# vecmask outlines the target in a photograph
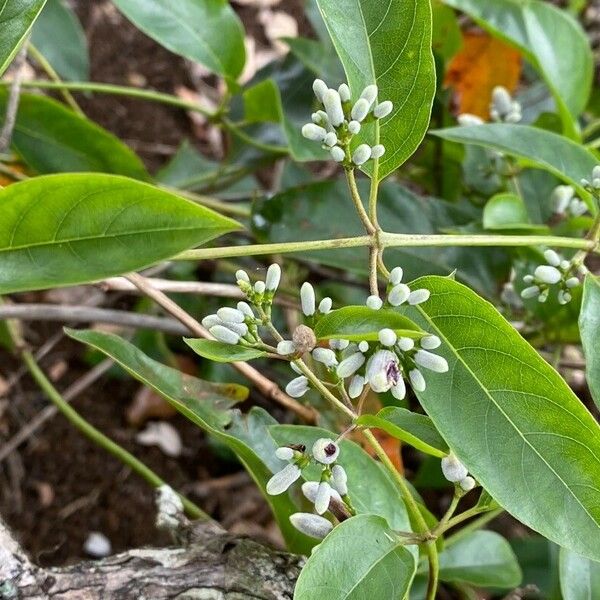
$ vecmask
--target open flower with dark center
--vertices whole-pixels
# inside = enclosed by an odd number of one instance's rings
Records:
[[[394,396],[399,399],[403,399],[406,393],[406,389],[402,372],[397,355],[389,350],[378,350],[368,361],[366,369],[366,379],[373,391],[377,393],[381,393],[391,391]]]

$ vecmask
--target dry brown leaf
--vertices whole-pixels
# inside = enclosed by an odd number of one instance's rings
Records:
[[[452,87],[454,91],[454,103],[457,114],[469,113],[489,121],[489,107],[493,88],[500,85],[505,87],[512,93],[516,88],[520,78],[522,65],[519,52],[496,38],[482,32],[464,32],[463,37],[463,45],[460,51],[455,56],[448,67],[444,83],[446,87]]]

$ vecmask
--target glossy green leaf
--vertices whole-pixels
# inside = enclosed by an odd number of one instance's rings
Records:
[[[581,178],[590,179],[593,167],[599,163],[595,156],[581,145],[577,144],[558,134],[529,126],[496,123],[491,124],[451,128],[433,131],[431,133],[445,139],[465,144],[472,144],[489,148],[521,159],[525,165],[546,170],[575,188],[581,198],[587,201],[590,208],[595,210],[589,194],[581,185]]]
[[[376,341],[380,330],[386,328],[394,330],[400,336],[418,338],[422,336],[422,331],[409,319],[393,310],[389,309],[374,310],[365,306],[347,306],[330,312],[320,317],[314,329],[316,337],[320,340],[336,338],[346,339],[352,341]]]
[[[521,228],[525,228],[529,225],[529,218],[525,204],[522,198],[512,193],[497,194],[489,199],[484,208],[483,215],[483,225],[484,229],[497,230]]]
[[[600,597],[600,562],[593,561],[567,550],[561,547],[559,558],[559,562],[560,584],[563,600],[593,600]]]
[[[171,51],[203,65],[212,72],[234,80],[240,75],[245,63],[244,31],[241,23],[227,0],[129,0],[113,0],[121,12],[146,34]]]
[[[593,71],[593,61],[588,39],[579,24],[572,16],[549,3],[536,0],[444,0],[446,4],[466,12],[483,27],[510,43],[518,47],[531,64],[539,71],[553,94],[566,126],[568,130],[575,130],[574,122],[585,107],[590,93]]]
[[[89,60],[87,42],[84,31],[75,13],[64,0],[48,0],[36,22],[31,35],[31,41],[36,48],[46,59],[64,80],[84,81],[89,79]]]
[[[247,348],[212,340],[184,338],[185,343],[189,346],[199,355],[212,361],[225,363],[239,361],[247,361],[269,355],[266,352],[252,348]]]
[[[434,53],[442,57],[445,61],[449,61],[458,51],[462,44],[462,34],[456,14],[451,8],[443,4],[441,0],[432,0],[433,23],[432,38],[432,46]]]
[[[596,406],[600,407],[600,279],[591,275],[585,277],[583,299],[579,320],[579,325],[581,341],[586,359],[586,376],[589,387]]]
[[[22,43],[45,4],[46,0],[0,0],[0,75],[2,75],[7,68],[18,51]]]
[[[21,94],[20,101],[12,142],[13,147],[28,165],[38,173],[73,172],[83,171],[112,173],[143,180],[150,179],[141,161],[135,153],[113,135],[91,121],[78,115],[60,103],[46,96],[27,94]],[[0,89],[0,113],[5,110],[8,95],[6,89]]]
[[[271,122],[279,123],[280,119],[280,111],[278,107],[280,101],[278,89],[272,79],[266,79],[248,88],[243,92],[244,108],[244,120],[248,123]]]
[[[522,582],[522,574],[516,557],[508,542],[500,534],[490,531],[475,531],[462,538],[455,543],[447,547],[440,555],[440,579],[444,581],[466,583],[481,587],[514,588]]]
[[[289,521],[289,516],[298,510],[287,494],[272,496],[266,494],[265,487],[273,472],[282,468],[286,465],[274,456],[276,447],[268,432],[268,428],[276,422],[268,413],[256,407],[247,415],[241,415],[236,411],[229,410],[233,401],[245,400],[249,391],[245,388],[234,384],[213,384],[199,380],[151,359],[132,344],[115,335],[90,330],[84,331],[66,330],[69,336],[96,349],[110,357],[133,377],[162,396],[177,410],[205,431],[226,445],[237,455],[261,490],[272,509],[290,550],[301,553],[309,551],[314,542],[294,529]]]
[[[294,600],[356,600],[365,598],[393,600],[401,600],[407,594],[413,579],[416,565],[414,556],[388,526],[383,518],[372,515],[358,515],[338,525],[314,550],[300,574],[294,593]]]
[[[395,170],[412,155],[422,140],[428,127],[435,90],[435,73],[432,49],[432,21],[430,0],[390,0],[386,2],[375,2],[371,0],[316,0],[346,72],[353,99],[358,98],[366,85],[377,84],[379,89],[379,101],[390,100],[394,105],[394,111],[379,124],[364,128],[361,134],[361,141],[366,140],[371,144],[380,143],[385,146],[386,152],[379,162],[379,179],[384,177]]]
[[[331,83],[345,80],[343,68],[336,53],[331,43],[327,44],[321,41],[299,37],[293,38],[285,37],[281,40],[288,45],[292,53],[311,71],[317,76]]]
[[[440,457],[446,456],[449,452],[448,446],[429,417],[400,407],[385,407],[375,415],[362,415],[356,420],[357,424],[381,429],[390,435],[408,444],[425,453]]]
[[[180,197],[147,184],[117,176],[94,174],[67,174],[38,177],[9,186],[0,191],[0,203],[3,217],[0,221],[0,294],[90,282],[140,269],[240,227],[236,222]]]
[[[442,339],[442,346],[435,352],[445,357],[449,365],[449,372],[443,375],[424,373],[427,385],[426,391],[417,394],[424,408],[450,447],[499,504],[525,524],[553,541],[593,559],[600,558],[600,426],[556,371],[523,339],[494,307],[465,286],[451,279],[432,276],[419,279],[413,285],[431,290],[431,299],[417,307],[406,308],[406,314],[421,326]]]

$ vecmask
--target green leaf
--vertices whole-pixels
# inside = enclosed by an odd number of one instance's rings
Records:
[[[335,51],[330,41],[328,44],[321,41],[299,37],[293,38],[285,37],[280,39],[289,46],[291,51],[303,64],[317,76],[331,82],[343,81],[345,77],[343,68]]]
[[[437,352],[445,357],[450,371],[444,376],[425,374],[427,390],[417,394],[424,408],[450,447],[495,500],[516,518],[551,540],[593,559],[600,557],[600,427],[565,382],[490,304],[466,287],[451,279],[432,276],[419,279],[413,285],[431,290],[431,298],[418,307],[406,308],[406,314],[444,342]]]
[[[432,5],[433,16],[432,47],[435,54],[441,56],[445,61],[449,61],[458,51],[462,44],[462,34],[456,14],[452,9],[443,4],[441,0],[433,0]]]
[[[111,358],[133,377],[162,396],[177,410],[206,432],[226,445],[237,455],[261,490],[272,510],[291,551],[301,553],[308,553],[315,542],[299,533],[289,522],[289,516],[298,510],[287,494],[272,496],[265,493],[266,484],[273,472],[286,465],[273,455],[277,447],[268,433],[268,428],[276,422],[268,413],[256,407],[244,416],[235,411],[228,410],[233,403],[246,399],[248,392],[246,388],[233,384],[213,384],[199,380],[153,360],[127,341],[114,335],[89,330],[85,331],[65,330],[69,336],[98,350]]]
[[[322,340],[337,338],[346,339],[352,341],[378,341],[378,334],[381,329],[386,328],[393,329],[399,336],[406,337],[419,338],[424,334],[412,321],[394,310],[386,309],[376,310],[363,306],[347,306],[340,309],[334,310],[327,314],[320,317],[314,329],[317,339]]]
[[[377,415],[362,415],[355,422],[359,425],[378,428],[425,453],[442,458],[449,453],[449,448],[429,417],[400,407],[386,407],[379,411]]]
[[[2,32],[0,36],[0,75],[2,75],[7,68],[18,51],[22,43],[45,4],[46,0],[2,0],[0,3],[0,21]]]
[[[114,3],[121,12],[146,34],[171,51],[177,54],[201,64],[212,72],[234,80],[241,74],[245,63],[244,31],[241,23],[227,0],[179,0],[175,3],[171,0],[114,0]]]
[[[559,558],[560,584],[563,600],[592,600],[600,597],[600,563],[595,561],[590,560],[567,550],[561,547]]]
[[[149,176],[137,155],[110,133],[86,118],[80,116],[53,99],[41,95],[21,94],[20,101],[12,142],[14,148],[28,165],[38,173],[71,172],[87,171],[111,173],[148,181]],[[0,113],[4,113],[8,96],[7,89],[0,89]]]
[[[592,397],[596,404],[600,408],[600,284],[600,278],[591,275],[587,275],[584,282],[583,300],[579,320],[579,326],[582,344],[586,360],[586,376]]]
[[[189,346],[199,355],[212,361],[225,363],[239,361],[247,361],[269,355],[264,351],[251,348],[247,348],[212,340],[184,338],[185,343]]]
[[[0,191],[0,203],[3,217],[0,221],[0,294],[85,283],[140,269],[240,227],[236,222],[180,197],[147,184],[117,176],[97,174],[65,174],[38,177],[9,186]]]
[[[316,547],[301,572],[297,582],[293,600],[350,600],[368,598],[378,599],[400,600],[407,594],[414,576],[416,564],[414,556],[388,526],[384,519],[373,515],[358,515],[340,524]]]
[[[572,16],[546,2],[534,0],[445,0],[446,4],[466,12],[480,25],[494,34],[517,47],[544,78],[554,97],[567,131],[572,132],[576,130],[576,120],[585,107],[590,93],[593,73],[593,59],[588,40],[580,25]]]
[[[440,555],[440,579],[444,581],[466,583],[481,587],[514,588],[522,582],[522,573],[515,555],[508,542],[500,534],[490,531],[474,531],[448,547]]]
[[[529,218],[525,204],[521,197],[511,193],[503,193],[495,195],[489,199],[484,208],[483,215],[483,225],[484,229],[497,230],[524,228],[530,227]]]
[[[379,101],[390,100],[394,105],[394,111],[379,124],[364,128],[360,138],[371,144],[380,143],[385,146],[386,152],[379,162],[379,179],[387,176],[408,159],[414,152],[422,140],[428,127],[435,90],[435,73],[432,49],[432,21],[430,0],[390,0],[386,2],[374,2],[370,0],[317,0],[323,17],[346,72],[353,99],[357,99],[366,85],[377,84],[379,89]]]
[[[40,52],[63,79],[77,81],[84,81],[89,79],[89,60],[87,42],[84,31],[76,15],[64,0],[48,0],[36,22],[31,35],[31,40],[36,49]]]
[[[272,79],[265,79],[248,88],[243,92],[244,108],[244,120],[248,123],[271,122],[279,123],[281,117],[279,107],[280,99],[277,87]]]
[[[582,199],[586,200],[590,209],[596,211],[589,194],[581,185],[581,178],[590,179],[593,167],[598,164],[597,158],[583,146],[552,132],[528,126],[496,123],[490,124],[449,128],[430,132],[438,137],[465,144],[472,144],[488,148],[520,158],[525,165],[549,171],[557,177],[575,188]]]

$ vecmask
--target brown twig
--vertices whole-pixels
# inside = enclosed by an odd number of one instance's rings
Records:
[[[4,153],[9,149],[16,120],[18,109],[21,86],[24,73],[23,73],[27,55],[27,43],[24,42],[13,62],[14,68],[14,74],[10,89],[5,116],[4,124],[0,133],[0,153]]]

